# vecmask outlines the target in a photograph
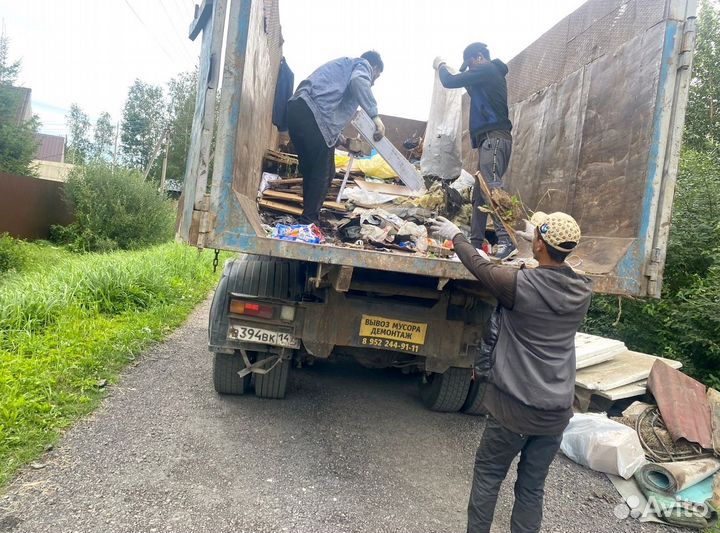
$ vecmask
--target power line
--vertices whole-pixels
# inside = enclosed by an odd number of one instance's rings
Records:
[[[153,31],[148,27],[144,21],[138,14],[129,2],[129,0],[124,0],[128,7],[132,12],[137,19],[147,31],[151,34],[153,38],[161,49],[170,60],[174,62],[177,61],[177,57],[173,57],[166,49],[162,44]]]
[[[183,36],[182,31],[178,30],[175,21],[167,9],[163,0],[160,0],[160,4],[168,19],[173,29],[177,34],[181,40],[183,51],[187,55],[187,59],[192,60],[192,56],[188,50],[187,45]]]

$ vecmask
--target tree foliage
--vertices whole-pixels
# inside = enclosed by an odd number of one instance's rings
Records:
[[[79,104],[73,103],[66,117],[66,123],[68,128],[67,149],[66,159],[71,163],[76,164],[83,164],[88,160],[91,154],[92,144],[90,140],[90,132],[91,122],[86,112],[80,108]]]
[[[93,160],[109,161],[113,155],[115,128],[112,122],[111,114],[103,112],[98,118],[95,124],[93,135],[92,156]]]
[[[697,28],[696,48],[693,63],[693,74],[688,104],[684,140],[687,145],[700,150],[720,146],[720,11],[717,0],[701,0]]]
[[[21,67],[21,60],[11,61],[9,57],[9,38],[3,32],[0,36],[0,171],[16,174],[30,176],[36,175],[32,163],[37,147],[37,141],[35,136],[40,122],[35,115],[29,121],[23,121],[18,115],[18,109],[21,104],[22,92],[14,86]]]
[[[183,180],[190,141],[197,92],[198,76],[197,70],[180,74],[168,83],[168,91],[170,100],[169,111],[170,128],[169,139],[170,144],[169,148],[167,174],[168,179]]]
[[[136,79],[128,91],[128,97],[123,110],[121,142],[122,152],[124,160],[129,167],[139,170],[144,171],[151,161],[155,148],[164,135],[167,119],[167,107],[161,87],[152,85]]]

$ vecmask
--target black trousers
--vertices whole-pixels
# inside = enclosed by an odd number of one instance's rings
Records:
[[[334,147],[328,147],[324,138],[318,127],[314,115],[302,98],[288,102],[287,113],[289,135],[298,155],[299,170],[303,177],[303,195],[304,201],[303,215],[307,222],[317,222],[319,218],[319,213],[335,174]]]
[[[550,466],[560,446],[562,435],[552,436],[538,436],[520,435],[508,430],[489,416],[475,459],[473,483],[468,508],[468,533],[486,533],[490,531],[499,490],[513,460],[520,453],[520,458],[514,491],[515,497],[511,519],[511,533],[535,533],[539,531],[541,523],[545,480]]]

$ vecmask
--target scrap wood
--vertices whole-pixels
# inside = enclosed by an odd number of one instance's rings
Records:
[[[277,150],[271,149],[267,149],[264,156],[265,159],[279,163],[293,166],[298,164],[298,159],[296,155],[287,153]]]
[[[415,191],[406,186],[387,183],[380,183],[368,182],[362,179],[356,179],[355,182],[357,186],[366,191],[398,196],[415,197],[421,196]]]
[[[277,202],[266,200],[258,200],[258,205],[262,208],[280,212],[297,216],[301,216],[303,212],[301,208],[289,205],[281,202]]]
[[[272,190],[267,190],[263,192],[263,199],[268,198],[272,200],[280,200],[293,203],[303,204],[304,200],[302,196],[295,194]],[[345,205],[340,203],[329,201],[323,202],[323,207],[338,211],[348,211]]]
[[[661,361],[656,361],[653,366],[648,379],[648,389],[652,392],[666,426],[674,441],[684,439],[690,442],[699,444],[702,448],[713,450],[713,445],[710,408],[704,385]]]

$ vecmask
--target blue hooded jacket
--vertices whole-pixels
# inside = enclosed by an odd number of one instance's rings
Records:
[[[438,71],[441,84],[446,88],[465,88],[470,96],[471,104],[469,123],[472,145],[473,149],[478,147],[478,136],[493,131],[509,131],[513,128],[508,116],[507,93],[507,85],[505,77],[509,68],[498,58],[477,67],[469,69],[459,74],[451,74],[444,65]]]

